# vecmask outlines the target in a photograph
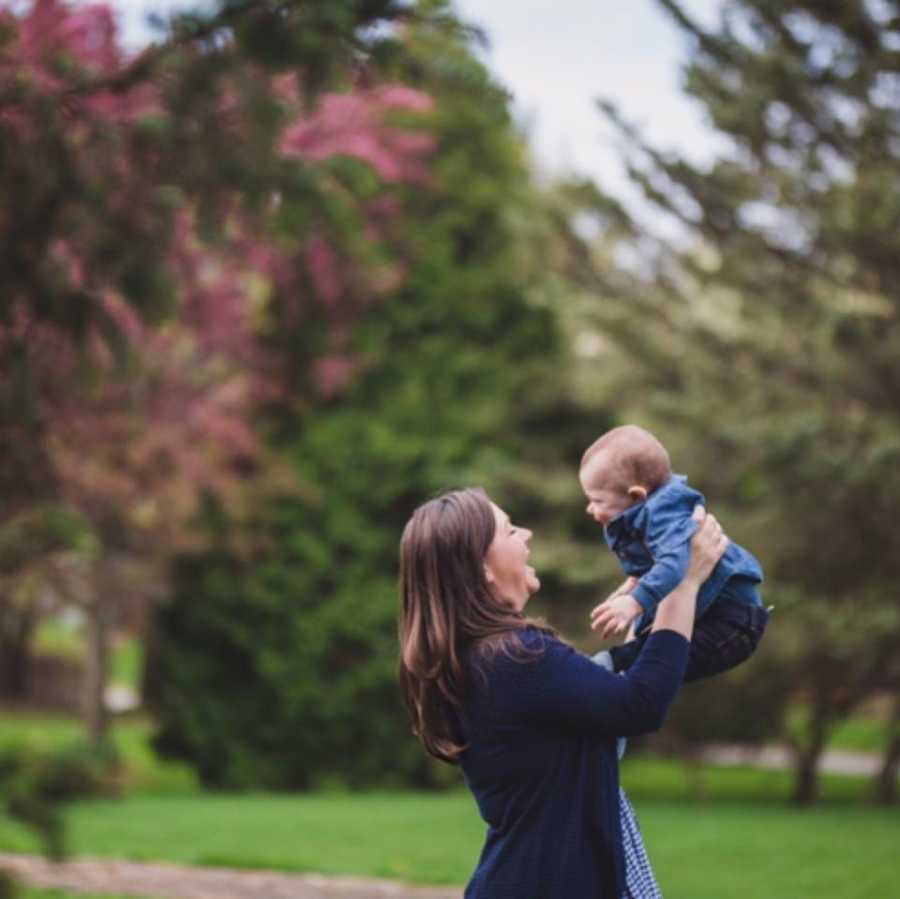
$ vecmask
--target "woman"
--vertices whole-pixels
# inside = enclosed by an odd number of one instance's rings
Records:
[[[416,733],[433,756],[461,766],[488,828],[485,846],[465,899],[643,899],[658,895],[631,811],[619,788],[616,737],[647,733],[659,728],[682,679],[687,660],[697,590],[728,543],[712,516],[706,516],[692,542],[691,564],[683,583],[660,604],[652,633],[635,664],[623,675],[614,675],[561,641],[547,625],[523,617],[524,606],[541,585],[528,561],[531,532],[517,526],[478,488],[448,493],[418,507],[405,528],[401,545],[401,687]]]

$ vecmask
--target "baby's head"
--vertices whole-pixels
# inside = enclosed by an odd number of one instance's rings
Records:
[[[610,430],[595,441],[583,454],[579,471],[579,479],[588,502],[587,514],[604,526],[630,506],[642,501],[671,476],[669,455],[660,442],[646,430],[631,424]]]

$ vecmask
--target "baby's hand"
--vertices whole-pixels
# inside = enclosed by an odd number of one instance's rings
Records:
[[[604,638],[624,632],[629,626],[642,612],[642,605],[631,595],[626,593],[614,594],[591,611],[591,627],[595,630],[599,630]]]

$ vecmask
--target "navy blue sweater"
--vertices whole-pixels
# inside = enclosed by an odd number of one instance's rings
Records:
[[[625,675],[612,674],[561,641],[531,627],[520,634],[524,652],[511,658],[503,652],[486,657],[474,649],[469,659],[470,694],[462,721],[463,735],[470,746],[462,756],[463,773],[488,827],[486,842],[476,870],[466,890],[465,899],[620,899],[624,891],[624,863],[619,814],[618,777],[615,737],[644,734],[658,729],[681,683],[688,656],[689,641],[673,631],[661,630],[650,635],[637,661]]]

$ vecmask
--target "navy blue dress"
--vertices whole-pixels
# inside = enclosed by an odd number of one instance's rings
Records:
[[[625,675],[611,673],[557,638],[532,628],[520,632],[521,650],[512,657],[502,652],[487,656],[474,649],[468,658],[470,693],[462,720],[463,735],[469,746],[462,758],[463,773],[489,829],[479,863],[465,893],[466,899],[621,899],[625,889],[616,736],[636,736],[658,729],[681,683],[687,661],[689,642],[675,631],[661,630],[650,635],[637,661]]]

